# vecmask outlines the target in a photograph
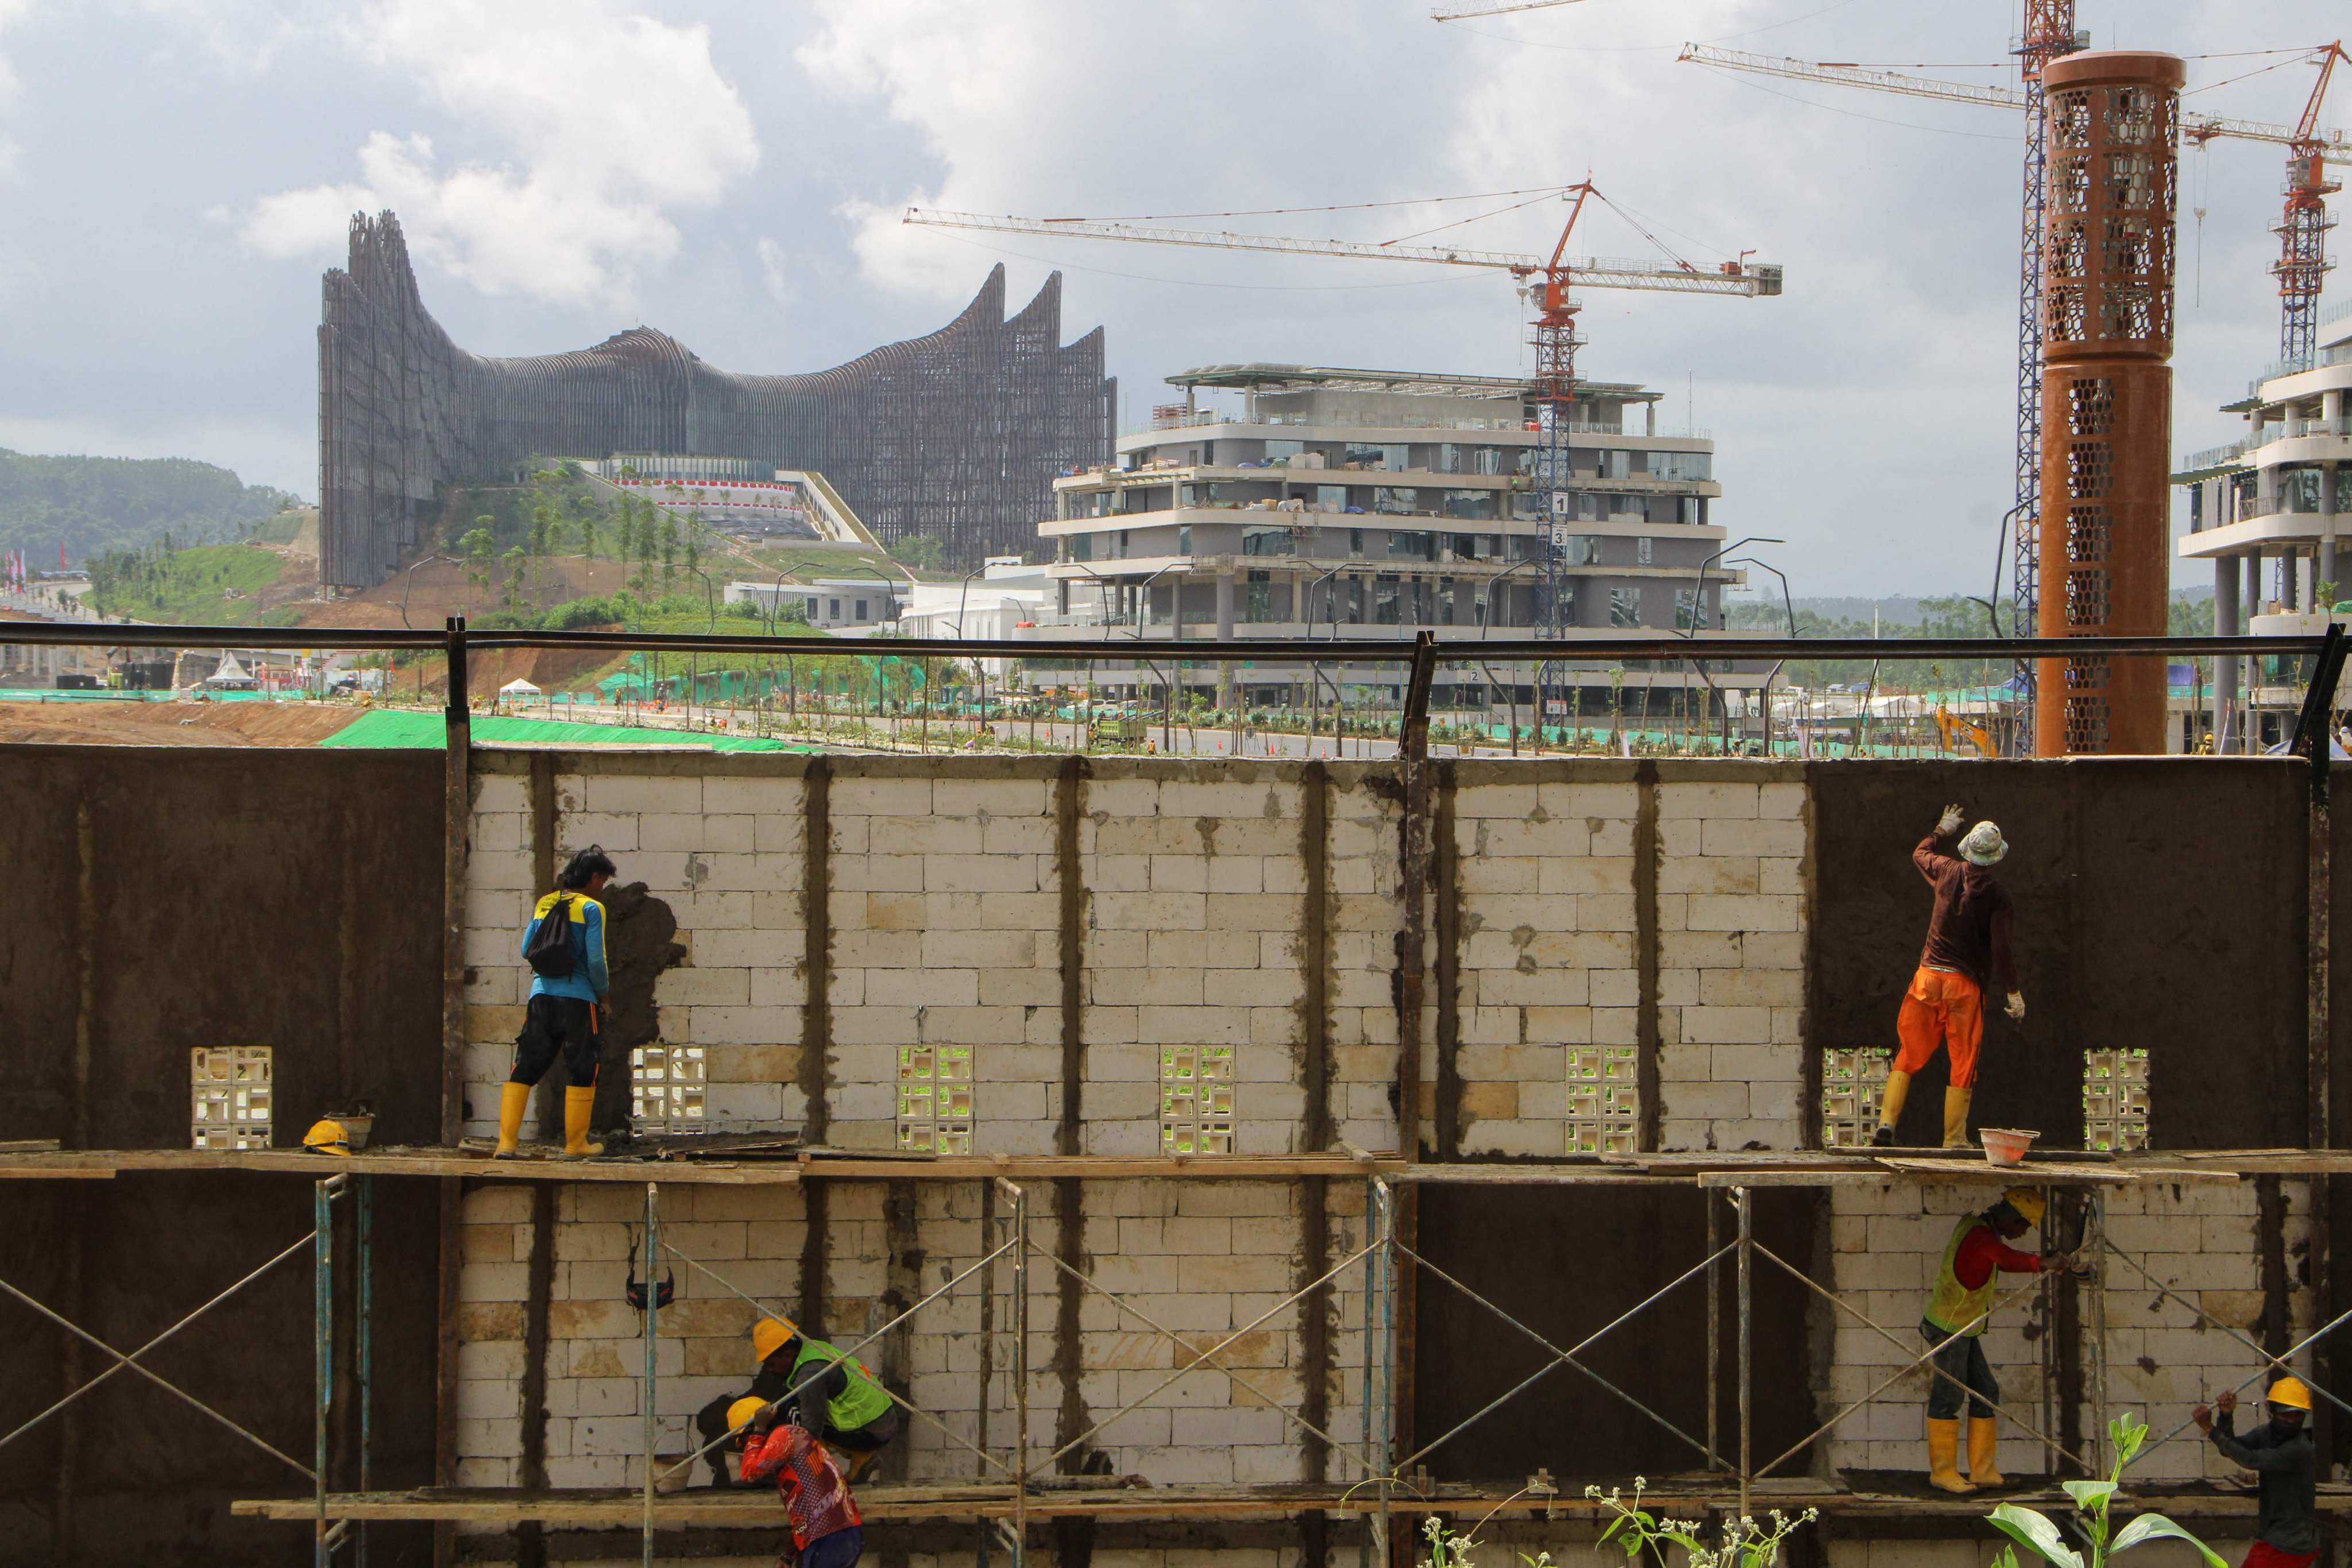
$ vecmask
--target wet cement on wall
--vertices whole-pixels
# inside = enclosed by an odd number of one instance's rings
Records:
[[[1423,1248],[1433,1262],[1564,1351],[1612,1322],[1706,1257],[1706,1201],[1716,1202],[1724,1241],[1738,1234],[1727,1196],[1675,1186],[1422,1185]],[[1609,1482],[1703,1469],[1703,1455],[1580,1372],[1564,1365],[1442,1447],[1424,1462],[1440,1480],[1521,1482],[1540,1466],[1564,1480]],[[1428,1442],[1465,1421],[1550,1360],[1550,1352],[1452,1287],[1432,1279],[1421,1289],[1414,1408],[1417,1442]],[[1703,1277],[1684,1283],[1578,1357],[1615,1386],[1655,1402],[1657,1413],[1701,1441],[1706,1433],[1706,1288]],[[1810,1294],[1805,1286],[1759,1256],[1753,1269],[1754,1453],[1759,1465],[1805,1436],[1816,1424],[1807,1359],[1786,1349],[1805,1342]],[[1754,1193],[1755,1238],[1797,1268],[1811,1272],[1823,1190],[1772,1187]],[[1721,1371],[1717,1412],[1726,1450],[1736,1454],[1738,1426],[1736,1259],[1727,1257],[1719,1268]],[[1810,1459],[1801,1453],[1777,1473],[1803,1476]]]
[[[272,1046],[275,1142],[294,1144],[312,1118],[362,1099],[373,1102],[381,1142],[430,1142],[439,1125],[440,758],[428,753],[0,747],[0,862],[10,868],[9,897],[0,902],[0,959],[13,1026],[0,1059],[0,1138],[66,1137],[81,1113],[93,1148],[187,1147],[192,1046]],[[298,1563],[310,1554],[303,1531],[226,1517],[229,1499],[299,1490],[303,1478],[142,1380],[122,1375],[77,1402],[0,1468],[0,1528],[26,1561]],[[0,1209],[0,1272],[117,1347],[140,1344],[310,1229],[311,1188],[289,1178],[215,1172],[200,1177],[131,1174],[71,1189],[14,1184]],[[305,1252],[178,1335],[155,1360],[157,1372],[299,1457],[310,1452],[310,1286]],[[435,1330],[430,1277],[390,1260],[434,1256],[436,1196],[426,1184],[383,1182],[376,1192],[376,1479],[412,1485],[429,1478]],[[71,1375],[63,1332],[11,1302],[0,1313],[14,1354],[0,1359],[0,1430],[14,1426],[63,1394]],[[82,1284],[77,1292],[61,1270],[60,1221],[71,1203],[78,1221]],[[384,1531],[378,1560],[402,1562],[404,1531]],[[55,1538],[60,1510],[71,1518],[69,1540]]]
[[[1997,872],[2016,904],[2016,958],[2028,1018],[2014,1025],[1990,997],[1972,1125],[2035,1128],[2046,1147],[2082,1147],[2082,1052],[2143,1046],[2150,1051],[2153,1144],[2158,1148],[2242,1148],[2299,1145],[2305,1130],[2305,773],[2300,762],[2123,759],[2059,763],[1817,763],[1807,774],[1815,806],[1816,906],[1807,982],[1812,1047],[1892,1047],[1902,995],[1916,965],[1933,897],[1909,857],[1949,801],[1998,822],[2012,847]],[[1947,1064],[1940,1055],[1916,1080],[1897,1141],[1913,1145],[1937,1142]]]

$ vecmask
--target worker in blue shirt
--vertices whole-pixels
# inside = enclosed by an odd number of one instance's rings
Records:
[[[565,1092],[565,1157],[583,1158],[603,1152],[603,1146],[588,1142],[600,1051],[601,1016],[610,995],[604,911],[597,898],[616,873],[614,862],[596,846],[575,853],[557,879],[557,889],[539,900],[522,934],[521,952],[534,976],[510,1075],[502,1090],[496,1158],[515,1154],[530,1092],[562,1052],[571,1079]]]

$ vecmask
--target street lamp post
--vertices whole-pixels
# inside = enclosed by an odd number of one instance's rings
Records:
[[[1519,572],[1542,564],[1541,557],[1529,557],[1488,579],[1479,605],[1480,641],[1487,638],[1494,618],[1496,591],[1507,578]],[[1518,756],[1518,741],[1516,721],[1516,679],[1507,686],[1508,700],[1510,756]],[[1534,735],[1539,753],[1543,716],[1540,707],[1540,688],[1538,693],[1538,708]],[[1491,685],[1491,671],[1486,671]]]
[[[1698,571],[1690,626],[1679,628],[1685,640],[1694,640],[1698,623],[1706,609],[1705,591],[1708,571],[1720,560],[1736,551],[1754,543],[1781,544],[1786,541],[1766,536],[1747,536],[1717,550],[1706,558]],[[1690,661],[1713,697],[1717,695],[1703,658]],[[1727,755],[1728,710],[1724,714],[1724,750]]]
[[[1763,739],[1767,761],[1772,756],[1771,719],[1769,695],[1772,682],[1787,660],[1776,660],[1766,675],[1761,695]],[[1793,612],[1793,602],[1785,574],[1767,563],[1752,556],[1740,558],[1738,563],[1753,565],[1769,573],[1780,580],[1782,589],[1790,638],[1795,640],[1797,633]]]

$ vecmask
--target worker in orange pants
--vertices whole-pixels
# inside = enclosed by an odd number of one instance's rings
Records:
[[[1896,1019],[1900,1047],[1887,1081],[1874,1146],[1891,1146],[1912,1078],[1941,1047],[1948,1052],[1949,1073],[1944,1110],[1943,1146],[1964,1148],[1983,1028],[1982,1000],[1988,984],[1998,984],[2007,996],[2006,1012],[2021,1023],[2026,1008],[2017,985],[2011,950],[2012,903],[1990,869],[2009,850],[1996,824],[1979,822],[1958,844],[1958,857],[1941,853],[1939,843],[1958,833],[1965,814],[1957,804],[1948,806],[1936,829],[1914,848],[1913,862],[1934,889],[1934,905],[1921,956]]]

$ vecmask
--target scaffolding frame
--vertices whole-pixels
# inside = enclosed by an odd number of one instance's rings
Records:
[[[348,1196],[353,1215],[355,1289],[353,1367],[358,1406],[357,1472],[362,1494],[371,1484],[373,1450],[373,1176],[338,1173],[313,1182],[313,1228],[127,1354],[2,1278],[0,1290],[110,1358],[113,1363],[0,1437],[2,1448],[124,1370],[134,1372],[311,1481],[315,1565],[325,1568],[346,1542],[353,1546],[352,1563],[363,1568],[368,1558],[365,1521],[341,1517],[330,1520],[331,1424],[334,1412],[334,1311],[337,1275],[333,1242],[335,1204]],[[142,1358],[305,1249],[313,1257],[313,1458],[307,1466],[212,1405],[184,1391],[141,1363]]]
[[[1564,1367],[1578,1373],[1696,1452],[1742,1515],[1752,1515],[1758,1489],[1785,1466],[1924,1368],[1930,1381],[1959,1382],[1895,1329],[1875,1321],[1756,1237],[1752,1200],[1758,1185],[1829,1186],[1860,1181],[1919,1184],[1980,1184],[1981,1168],[1944,1161],[1944,1171],[1891,1167],[1857,1156],[1841,1165],[1716,1170],[1700,1178],[1707,1230],[1700,1256],[1664,1284],[1570,1345],[1559,1345],[1418,1250],[1397,1225],[1405,1188],[1432,1184],[1686,1185],[1691,1178],[1588,1165],[1538,1168],[1424,1165],[1364,1172],[1364,1226],[1359,1244],[1241,1327],[1189,1338],[1058,1257],[1032,1236],[1029,1193],[1006,1175],[983,1179],[1004,1202],[984,1220],[980,1257],[956,1265],[945,1280],[838,1352],[847,1361],[976,1280],[983,1296],[1011,1289],[1008,1310],[983,1319],[982,1364],[1008,1362],[1012,1385],[999,1407],[980,1404],[976,1444],[896,1389],[885,1389],[894,1405],[935,1428],[980,1463],[985,1482],[923,1507],[925,1516],[974,1521],[1023,1568],[1031,1518],[1066,1511],[1032,1502],[1055,1467],[1194,1371],[1214,1369],[1349,1464],[1355,1475],[1337,1497],[1280,1492],[1283,1511],[1364,1514],[1359,1560],[1365,1568],[1394,1561],[1393,1513],[1448,1510],[1420,1462]],[[348,1542],[364,1564],[366,1520],[464,1518],[464,1509],[429,1488],[392,1510],[368,1490],[371,1456],[372,1176],[352,1172],[314,1180],[314,1229],[129,1355],[115,1351],[3,1279],[0,1289],[102,1349],[116,1363],[5,1436],[7,1442],[120,1370],[138,1371],[288,1464],[311,1483],[309,1498],[236,1504],[238,1510],[310,1522],[321,1568]],[[314,1461],[307,1466],[137,1363],[138,1359],[278,1264],[307,1248],[314,1254]],[[1906,1361],[1784,1450],[1759,1462],[1756,1441],[1754,1306],[1759,1257],[1878,1338],[1906,1351]],[[1035,1258],[1049,1278],[1066,1278],[1176,1349],[1169,1374],[1049,1450],[1031,1437],[1029,1294]],[[1538,1348],[1542,1363],[1455,1426],[1397,1455],[1402,1294],[1417,1279],[1454,1289]],[[1338,1288],[1360,1267],[1364,1305],[1360,1441],[1350,1443],[1288,1407],[1218,1359],[1246,1334]],[[2168,1287],[2106,1237],[2104,1171],[2042,1167],[2016,1173],[2027,1184],[2078,1189],[2085,1199],[2080,1246],[2091,1255],[2084,1406],[2095,1430],[2079,1453],[2009,1403],[1996,1414],[2058,1458],[2095,1475],[2104,1463],[2110,1407],[2103,1298],[2115,1262],[2248,1352],[2259,1364],[2236,1385],[2247,1387],[2352,1321],[2347,1310],[2275,1356]],[[1642,1394],[1613,1384],[1582,1359],[1594,1346],[1702,1278],[1707,1285],[1706,1431],[1687,1432]],[[731,1431],[663,1468],[658,1406],[660,1297],[648,1270],[639,1379],[643,1453],[637,1522],[645,1563],[655,1561],[659,1484],[737,1436]],[[356,1456],[337,1456],[333,1331],[339,1268],[333,1245],[333,1205],[347,1194],[354,1197]],[[663,1237],[659,1177],[644,1182],[647,1257],[674,1258],[760,1312],[772,1306]],[[1232,1510],[1232,1496],[1159,1499],[1121,1507],[1125,1517],[1166,1518]],[[1721,1358],[1722,1273],[1733,1271],[1734,1361],[1727,1370]],[[356,1458],[361,1491],[332,1494],[326,1481],[337,1458]],[[723,1528],[773,1528],[773,1518],[740,1510],[695,1522]],[[574,1167],[531,1172],[507,1165],[485,1175],[568,1182],[582,1179]],[[2061,1276],[2047,1273],[1998,1299],[1985,1315],[2048,1289]],[[1737,1425],[1728,1445],[1718,1426],[1727,1369],[1735,1381]],[[1171,1166],[1178,1179],[1220,1180],[1217,1160]],[[1013,1418],[1009,1443],[989,1443],[992,1415]],[[792,1180],[877,1180],[872,1173],[816,1177],[796,1168]],[[2142,1449],[2142,1458],[2181,1436],[2186,1422]],[[2329,1404],[2352,1415],[2352,1404],[2314,1383]],[[927,1162],[902,1162],[898,1170],[921,1180]],[[1735,1222],[1728,1240],[1719,1227],[1725,1205]],[[2168,1168],[2147,1179],[2175,1179],[2184,1173]],[[971,1179],[940,1171],[931,1180]]]

